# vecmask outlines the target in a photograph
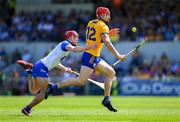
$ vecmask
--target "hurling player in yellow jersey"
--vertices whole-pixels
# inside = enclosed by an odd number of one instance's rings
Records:
[[[110,37],[111,33],[115,33],[119,30],[114,29],[109,32],[109,29],[106,23],[110,22],[110,12],[108,8],[104,7],[99,7],[96,9],[96,13],[97,19],[89,21],[89,22],[86,29],[86,45],[91,46],[89,45],[97,44],[97,48],[88,50],[83,53],[82,60],[82,64],[80,72],[80,75],[76,78],[71,78],[59,83],[55,84],[49,84],[47,89],[46,92],[46,98],[47,98],[49,94],[53,91],[58,88],[62,88],[73,85],[78,86],[84,85],[95,69],[97,69],[103,73],[105,77],[104,85],[105,87],[104,94],[104,98],[102,102],[102,104],[110,110],[110,111],[117,112],[117,111],[112,105],[110,101],[110,93],[113,80],[114,76],[115,76],[115,72],[113,68],[101,58],[99,57],[100,55],[101,50],[104,44],[105,44],[109,51],[116,57],[120,60],[125,60],[127,55],[123,55],[119,54],[110,41]]]

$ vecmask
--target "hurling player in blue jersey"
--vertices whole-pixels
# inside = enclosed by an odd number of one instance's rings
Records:
[[[76,46],[78,41],[78,38],[79,36],[77,32],[73,30],[69,30],[71,31],[66,31],[65,36],[65,40],[60,43],[45,57],[36,62],[34,66],[32,64],[22,60],[18,60],[17,63],[21,65],[25,69],[28,74],[28,80],[29,90],[32,94],[36,95],[34,99],[25,107],[22,109],[22,113],[28,116],[29,115],[31,115],[31,109],[42,101],[45,97],[45,92],[49,81],[48,76],[48,71],[56,67],[67,72],[72,72],[71,68],[63,66],[61,63],[61,60],[66,56],[67,56],[70,51],[73,52],[82,52],[90,49],[94,49],[98,47],[97,46],[96,44],[89,46]]]

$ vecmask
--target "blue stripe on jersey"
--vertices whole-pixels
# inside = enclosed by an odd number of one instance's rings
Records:
[[[65,40],[66,41],[63,41],[61,45],[61,49],[64,51],[69,51],[65,48],[69,45],[71,45],[71,43]]]
[[[104,32],[100,33],[103,34],[108,34],[110,33]]]

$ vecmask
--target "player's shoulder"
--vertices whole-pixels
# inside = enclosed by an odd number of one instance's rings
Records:
[[[100,20],[96,19],[89,21],[88,24],[102,24]]]
[[[70,45],[72,46],[73,45],[69,40],[65,40],[63,41],[59,44],[61,48],[63,51],[67,51],[67,46]]]
[[[95,19],[90,21],[89,21],[88,25],[91,26],[91,25],[95,25],[99,28],[106,26],[104,27],[108,28],[108,26],[106,25],[107,24],[102,21],[97,19]]]
[[[90,20],[88,23],[88,25],[89,25],[93,24],[94,20]]]
[[[108,29],[109,28],[104,21],[100,20],[98,22],[98,27],[103,28],[107,28]]]
[[[99,24],[103,26],[107,26],[106,23],[100,20],[99,19]]]

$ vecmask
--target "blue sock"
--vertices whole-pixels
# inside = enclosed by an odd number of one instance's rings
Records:
[[[32,74],[32,70],[30,69],[28,69],[24,70],[28,73],[26,74]]]
[[[110,101],[110,96],[105,96],[104,99],[106,101]]]
[[[31,108],[28,106],[26,106],[25,109],[29,111]]]
[[[52,88],[55,90],[56,89],[58,89],[58,85],[56,84],[52,84]]]

